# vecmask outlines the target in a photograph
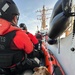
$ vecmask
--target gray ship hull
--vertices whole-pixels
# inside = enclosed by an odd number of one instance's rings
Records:
[[[71,51],[72,46],[74,46],[75,48],[74,44],[75,46],[75,42],[74,40],[72,45],[72,34],[69,35],[69,36],[65,38],[60,40],[60,50],[59,48],[59,44],[58,43],[53,45],[49,45],[47,42],[47,48],[51,50],[56,57],[60,63],[66,74],[67,75],[75,75],[75,51]]]

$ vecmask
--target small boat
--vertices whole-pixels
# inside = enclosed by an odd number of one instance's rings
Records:
[[[52,54],[52,52],[46,48],[45,42],[42,43],[42,52],[43,52],[43,57],[39,58],[40,61],[40,66],[45,66],[48,69],[48,71],[51,75],[65,75],[65,74],[57,59],[55,58],[55,56]],[[1,73],[1,70],[3,75],[7,75],[11,73],[12,74],[12,72],[10,70],[6,72],[6,70],[5,69],[2,69],[0,68],[0,73]],[[32,75],[33,74],[33,70],[30,70],[26,73],[26,71],[23,71],[23,74],[18,74],[18,75],[25,75],[30,72],[31,74],[28,75]],[[8,74],[7,72],[9,72]],[[14,72],[14,71],[13,72]],[[32,72],[31,71],[32,71]],[[6,73],[7,73],[7,74]]]
[[[66,29],[69,25],[71,22],[72,24],[72,20],[71,13],[73,1],[71,0],[58,0],[54,7],[51,17],[50,23],[49,34],[49,38],[54,39],[55,39],[61,35]]]

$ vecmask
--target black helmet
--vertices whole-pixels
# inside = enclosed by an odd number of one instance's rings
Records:
[[[19,13],[18,9],[16,5],[13,1],[14,0],[0,0],[0,18],[2,18],[6,20],[11,22],[13,18],[13,16],[18,15],[19,15]]]
[[[22,23],[18,26],[24,30],[27,30],[27,28],[25,24],[23,23]]]

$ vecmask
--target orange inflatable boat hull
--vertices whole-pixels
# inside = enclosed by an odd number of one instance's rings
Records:
[[[42,50],[44,54],[45,58],[45,66],[47,67],[49,72],[53,75],[65,75],[65,73],[58,61],[55,57],[50,50],[46,49],[46,48],[43,44],[42,46]]]

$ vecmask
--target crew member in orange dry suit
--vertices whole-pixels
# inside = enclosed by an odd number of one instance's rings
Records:
[[[31,33],[27,31],[27,28],[25,24],[23,23],[22,23],[18,26],[21,26],[19,27],[25,31],[25,34],[26,32],[32,42],[34,46],[34,50],[30,55],[29,53],[28,57],[33,58],[35,57],[40,58],[43,54],[42,55],[42,50],[39,50],[39,42],[37,38],[35,37],[37,36],[35,36]]]
[[[31,33],[27,31],[27,28],[25,24],[23,23],[22,23],[19,25],[20,27],[21,28],[26,32],[33,44],[35,49],[38,49],[38,43],[39,43],[37,38],[35,37],[37,36],[35,36]]]
[[[40,49],[41,49],[42,41],[43,37],[40,31],[38,31],[35,35],[38,40],[40,45]]]
[[[6,70],[5,72],[9,70],[10,69],[11,69],[10,72],[12,69],[12,72],[15,72],[13,75],[15,75],[15,73],[18,72],[22,72],[19,70],[28,69],[32,69],[37,66],[39,66],[35,60],[31,59],[30,60],[25,57],[25,54],[29,54],[33,52],[33,45],[30,39],[25,32],[21,30],[21,29],[17,27],[17,23],[19,18],[19,13],[18,9],[16,5],[13,1],[14,0],[0,0],[0,69],[1,67],[0,72],[2,71],[3,73],[5,69]],[[8,75],[12,75],[11,74],[8,73]]]

